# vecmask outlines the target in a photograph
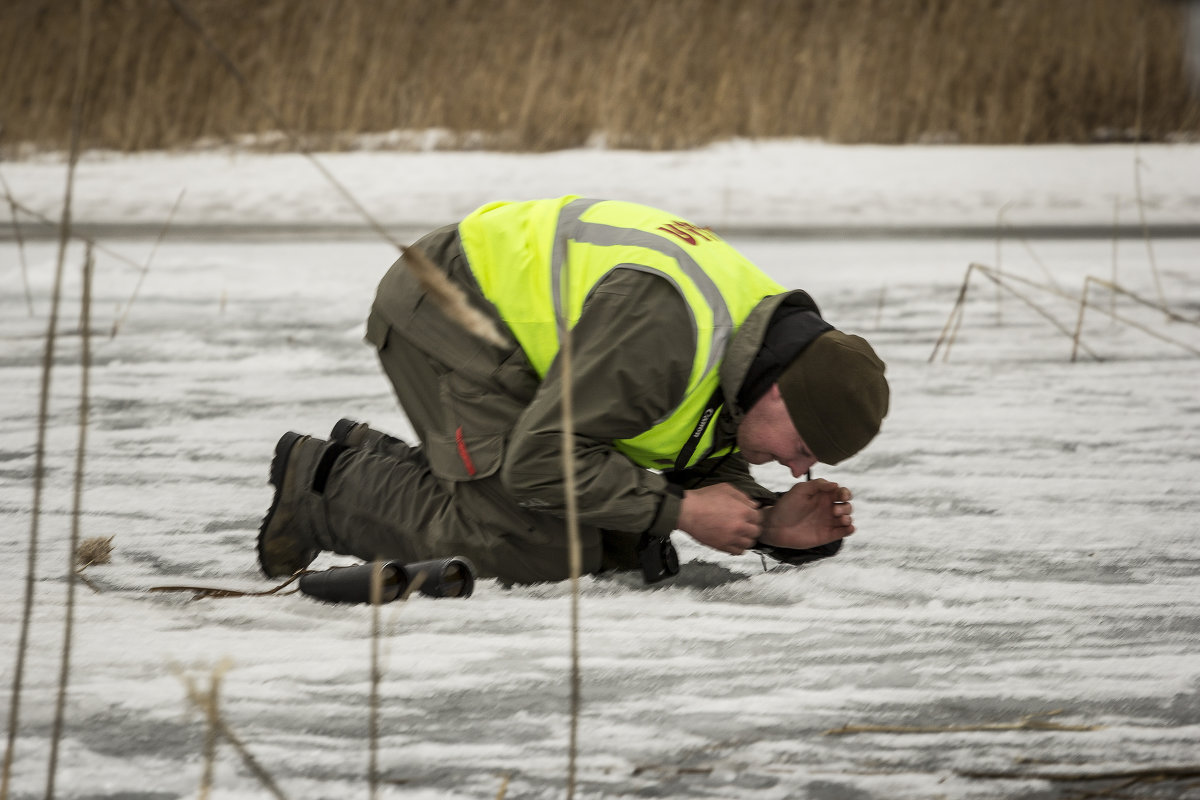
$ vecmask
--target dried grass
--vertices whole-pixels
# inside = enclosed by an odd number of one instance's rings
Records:
[[[177,147],[287,129],[319,148],[347,147],[350,135],[443,128],[446,146],[484,145],[531,151],[582,145],[597,135],[614,147],[680,148],[730,137],[808,136],[843,142],[1076,142],[1200,133],[1200,102],[1190,95],[1183,65],[1181,4],[1158,0],[844,0],[835,4],[803,0],[572,0],[463,0],[433,4],[414,0],[261,0],[199,0],[190,4],[198,19],[247,76],[246,92],[227,74],[166,2],[110,0],[97,13],[87,146],[128,150]],[[69,131],[71,58],[78,32],[78,4],[69,0],[11,0],[0,7],[0,117],[5,145],[64,146]],[[1138,97],[1143,81],[1146,100],[1139,120]]]
[[[113,550],[113,536],[107,537],[90,537],[81,541],[76,551],[76,565],[80,570],[94,565],[105,565],[110,564]]]

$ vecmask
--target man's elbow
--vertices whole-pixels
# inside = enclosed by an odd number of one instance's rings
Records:
[[[539,458],[517,446],[512,446],[500,469],[499,475],[502,486],[510,498],[520,507],[534,509],[549,509],[561,504],[561,468],[554,463],[555,459]]]

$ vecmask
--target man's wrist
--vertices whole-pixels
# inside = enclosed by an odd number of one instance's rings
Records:
[[[771,522],[774,509],[774,503],[769,500],[765,501],[760,501],[761,517],[760,526],[760,532],[756,542],[753,546],[754,549],[773,546],[771,542]]]
[[[649,535],[662,537],[667,536],[678,528],[678,523],[682,507],[683,489],[675,484],[667,483],[666,482],[656,515],[650,526],[646,531]]]

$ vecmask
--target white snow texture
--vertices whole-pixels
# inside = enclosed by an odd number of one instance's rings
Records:
[[[1200,239],[1177,229],[1200,225],[1200,146],[857,148],[785,141],[728,143],[693,152],[357,153],[318,156],[378,219],[408,239],[492,199],[578,194],[650,202],[722,233],[784,285],[810,290],[833,325],[868,337],[888,364],[893,403],[880,438],[845,465],[815,471],[854,489],[857,531],[837,558],[798,569],[715,553],[675,534],[685,565],[677,581],[648,588],[634,575],[581,580],[582,691],[576,796],[583,798],[1059,798],[1112,787],[1120,781],[1054,782],[1049,775],[1200,766],[1200,331]],[[182,673],[204,690],[221,664],[219,717],[288,798],[345,798],[368,793],[372,609],[321,604],[301,595],[195,600],[149,587],[193,584],[262,591],[253,549],[258,523],[271,498],[265,475],[276,439],[288,428],[322,435],[342,415],[412,436],[361,333],[376,282],[396,256],[301,156],[213,152],[127,156],[88,154],[76,175],[74,221],[97,231],[89,411],[81,536],[113,536],[114,562],[87,568],[77,594],[70,680],[56,782],[58,798],[188,798],[201,796],[207,720],[186,698]],[[567,794],[571,585],[512,587],[482,580],[470,600],[414,599],[382,608],[378,796],[401,798],[557,798]],[[23,249],[9,227],[0,231],[0,516],[0,708],[10,709],[31,528],[37,412],[57,242],[22,213]],[[63,636],[80,384],[81,243],[68,248],[51,391],[32,618],[13,761],[12,798],[43,797]],[[61,212],[66,166],[50,157],[0,166],[17,202],[55,219]],[[212,797],[272,797],[228,739],[217,740]],[[1005,289],[976,273],[952,349],[929,361],[972,261],[1002,269]],[[1182,320],[1092,284],[1078,361],[1070,361],[1083,281],[1090,274],[1168,308]],[[1200,774],[1125,788],[1130,797],[1200,797]],[[1067,238],[1005,234],[1006,226],[1092,226]],[[154,233],[184,189],[175,228],[156,248]],[[756,472],[773,489],[791,485],[777,465]],[[1141,239],[1140,217],[1176,233]],[[832,728],[872,725],[894,730],[826,735]],[[911,226],[943,229],[939,235],[909,236]],[[1045,727],[1012,728],[1031,715]],[[322,555],[316,567],[350,562]]]

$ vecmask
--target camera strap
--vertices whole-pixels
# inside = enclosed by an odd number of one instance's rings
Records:
[[[719,384],[709,400],[697,423],[685,444],[677,456],[674,467],[675,470],[682,470],[687,468],[688,464],[712,421],[717,416],[717,412],[723,402],[723,393]]]

